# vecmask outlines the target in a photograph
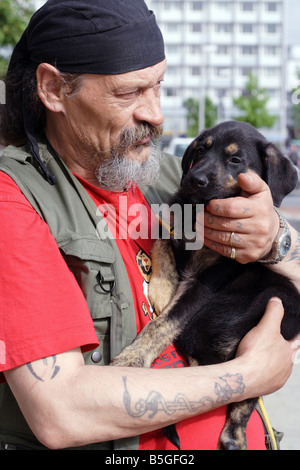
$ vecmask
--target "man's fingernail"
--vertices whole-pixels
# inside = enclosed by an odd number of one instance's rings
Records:
[[[274,297],[269,300],[277,303],[281,305],[282,307],[282,302],[280,298],[276,297]]]

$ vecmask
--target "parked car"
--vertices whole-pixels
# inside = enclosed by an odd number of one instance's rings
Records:
[[[172,139],[169,145],[166,150],[167,153],[174,155],[180,158],[182,158],[184,154],[185,151],[189,145],[194,139],[190,138],[177,137]]]

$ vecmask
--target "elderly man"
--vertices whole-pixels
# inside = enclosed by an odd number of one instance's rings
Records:
[[[176,160],[166,155],[162,163],[155,142],[162,131],[163,116],[160,107],[160,88],[166,68],[163,41],[154,17],[142,0],[68,0],[49,0],[33,17],[13,53],[6,79],[6,105],[1,110],[1,141],[7,145],[0,163],[1,238],[0,317],[0,442],[3,449],[67,448],[83,446],[93,449],[173,449],[160,429],[176,421],[182,449],[215,449],[223,426],[228,403],[273,392],[284,384],[291,372],[293,349],[279,334],[283,310],[280,299],[272,299],[260,324],[243,339],[235,359],[229,363],[204,367],[185,368],[185,361],[171,345],[149,369],[107,367],[112,358],[133,340],[152,316],[145,286],[149,280],[151,237],[132,237],[129,228],[134,219],[130,210],[134,205],[148,209],[140,224],[152,221],[150,203],[167,201],[180,182],[180,169]],[[214,203],[209,204],[206,216],[205,244],[230,257],[230,233],[239,232],[236,248],[237,260],[244,263],[267,256],[280,226],[268,188],[256,175],[243,175],[240,182],[246,197],[219,202],[217,214]],[[292,246],[288,257],[271,268],[290,275],[300,289],[299,236],[291,227]],[[248,425],[248,449],[265,449],[263,425],[255,412]],[[218,383],[218,390],[226,389],[222,404],[215,392]],[[100,236],[99,224],[106,227],[106,236]],[[241,386],[233,387],[237,377]]]

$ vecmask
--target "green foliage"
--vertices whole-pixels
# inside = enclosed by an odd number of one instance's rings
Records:
[[[293,98],[294,95],[295,101],[292,106],[292,110],[291,115],[293,121],[295,137],[299,140],[300,134],[300,96],[299,85],[298,86],[298,88],[293,89],[291,93]],[[298,83],[299,84],[300,84],[300,70],[297,71]]]
[[[264,128],[262,127],[272,128],[278,119],[278,116],[270,115],[267,109],[267,104],[269,100],[269,97],[266,90],[259,87],[258,79],[255,75],[251,73],[247,82],[245,90],[242,96],[233,99],[235,107],[243,113],[239,116],[234,118],[234,120],[247,122],[258,128]]]
[[[199,102],[193,98],[189,98],[182,104],[187,110],[187,137],[194,137],[198,135],[199,125]],[[205,97],[205,128],[209,128],[214,126],[217,122],[217,106],[214,105],[212,101],[209,97]]]
[[[34,2],[31,0],[0,0],[0,45],[2,50],[0,50],[0,73],[2,74],[6,69],[8,61],[6,52],[16,45],[27,25],[30,18],[34,11]]]

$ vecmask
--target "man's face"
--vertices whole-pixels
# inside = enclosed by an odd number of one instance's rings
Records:
[[[164,119],[160,107],[160,84],[164,77],[167,62],[163,61],[151,67],[144,69],[118,75],[85,75],[82,83],[82,87],[79,93],[65,99],[65,116],[67,137],[72,139],[77,148],[81,150],[82,165],[94,165],[95,171],[99,164],[117,154],[128,159],[141,162],[147,161],[150,153],[150,143],[152,138],[161,133],[161,126]]]

